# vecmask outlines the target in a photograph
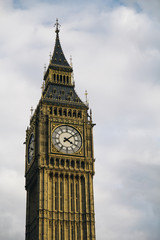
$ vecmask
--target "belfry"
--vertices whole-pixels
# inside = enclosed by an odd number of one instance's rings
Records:
[[[93,128],[92,115],[87,104],[82,102],[75,91],[75,86],[73,78],[73,70],[71,65],[67,61],[62,50],[59,38],[59,24],[57,19],[55,26],[56,26],[56,38],[54,50],[48,67],[45,72],[41,98],[36,108],[31,117],[29,126],[26,131],[26,142],[25,173],[27,198],[26,215],[26,229],[25,240],[95,240],[95,223],[93,186],[94,166],[93,135]]]

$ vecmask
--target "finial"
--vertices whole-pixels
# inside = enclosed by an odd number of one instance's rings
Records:
[[[73,66],[72,61],[72,56],[70,54],[70,66],[72,67]]]
[[[42,91],[42,97],[43,95],[43,90],[44,92],[45,85],[44,80],[41,87]]]
[[[44,64],[44,76],[46,72],[46,64]]]
[[[50,58],[50,62],[52,58],[52,56],[51,51],[49,56]]]
[[[56,24],[53,26],[56,27],[55,33],[56,32],[58,34],[60,30],[59,30],[61,26],[58,22],[58,17],[56,20]]]
[[[92,122],[92,110],[90,108],[90,119]]]
[[[86,89],[85,91],[85,95],[86,99],[85,104],[86,102],[86,106],[89,106],[88,99],[88,93]]]
[[[32,105],[30,110],[31,112],[31,118],[33,114],[33,108]]]
[[[71,77],[71,82],[74,86],[75,85],[74,76],[74,74],[72,70]],[[73,67],[72,58],[71,54],[70,57],[70,66]]]

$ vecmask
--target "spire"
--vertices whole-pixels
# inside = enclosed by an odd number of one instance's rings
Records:
[[[56,31],[55,29],[56,34],[56,38],[55,45],[53,53],[51,60],[51,64],[54,65],[63,67],[67,67],[71,68],[71,67],[67,61],[62,50],[59,38],[60,26],[61,26],[58,21],[58,19],[56,19],[56,24],[53,26],[56,27]]]
[[[53,26],[57,28],[56,29],[55,31],[57,35],[58,35],[58,34],[60,30],[58,29],[62,26],[58,23],[58,19],[56,19],[56,24]]]

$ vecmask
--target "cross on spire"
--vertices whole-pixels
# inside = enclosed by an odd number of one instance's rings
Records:
[[[58,22],[58,18],[57,17],[56,22],[54,26],[55,27],[56,27],[55,33],[56,32],[58,34],[60,30],[59,30],[61,26]]]

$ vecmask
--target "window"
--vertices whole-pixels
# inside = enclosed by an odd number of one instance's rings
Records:
[[[81,200],[82,208],[82,212],[83,214],[86,210],[85,197],[86,199],[85,190],[85,180],[83,176],[81,178]]]
[[[71,165],[74,169],[75,164],[73,160],[71,161]]]
[[[63,228],[61,224],[61,240],[63,240]]]
[[[73,113],[73,117],[76,117],[76,110],[74,110]]]
[[[77,240],[79,239],[79,228],[77,224]]]
[[[61,179],[60,186],[60,210],[64,209],[63,208],[63,198],[62,200],[63,194],[63,183]]]
[[[65,76],[63,76],[63,82],[65,85]]]
[[[59,75],[57,75],[57,82],[59,82]]]
[[[72,116],[71,109],[68,111],[68,116],[71,117]]]
[[[58,240],[58,232],[57,225],[55,225],[55,240]]]
[[[62,159],[61,162],[61,166],[64,167],[64,159]]]
[[[69,82],[69,77],[67,75],[67,85]]]
[[[57,115],[57,108],[54,108],[54,115]]]
[[[66,166],[68,169],[69,165],[69,160],[67,158],[66,162]]]
[[[62,108],[60,108],[59,111],[59,115],[62,116]]]
[[[56,178],[55,185],[55,210],[58,210],[58,183]]]
[[[54,165],[54,158],[51,158],[50,160],[50,164],[53,165]]]
[[[60,83],[62,83],[62,75],[60,75]]]
[[[79,161],[76,162],[76,167],[79,168]]]
[[[78,113],[78,118],[81,118],[82,116],[82,114],[80,110]]]
[[[56,161],[56,165],[58,168],[59,164],[59,159],[57,157]]]
[[[71,236],[72,234],[71,239],[74,240],[74,229],[72,225]]]
[[[79,196],[79,192],[78,181],[76,184],[76,210],[78,213],[79,209],[79,205],[78,202],[79,204],[78,200]]]
[[[82,160],[81,164],[81,168],[84,169],[85,164],[84,163]]]
[[[71,187],[70,192],[71,190],[71,211],[73,211],[73,182],[71,182],[70,187]]]
[[[65,108],[63,111],[63,115],[66,116],[67,116],[67,110]]]
[[[52,107],[50,107],[49,110],[50,114],[52,114]]]

